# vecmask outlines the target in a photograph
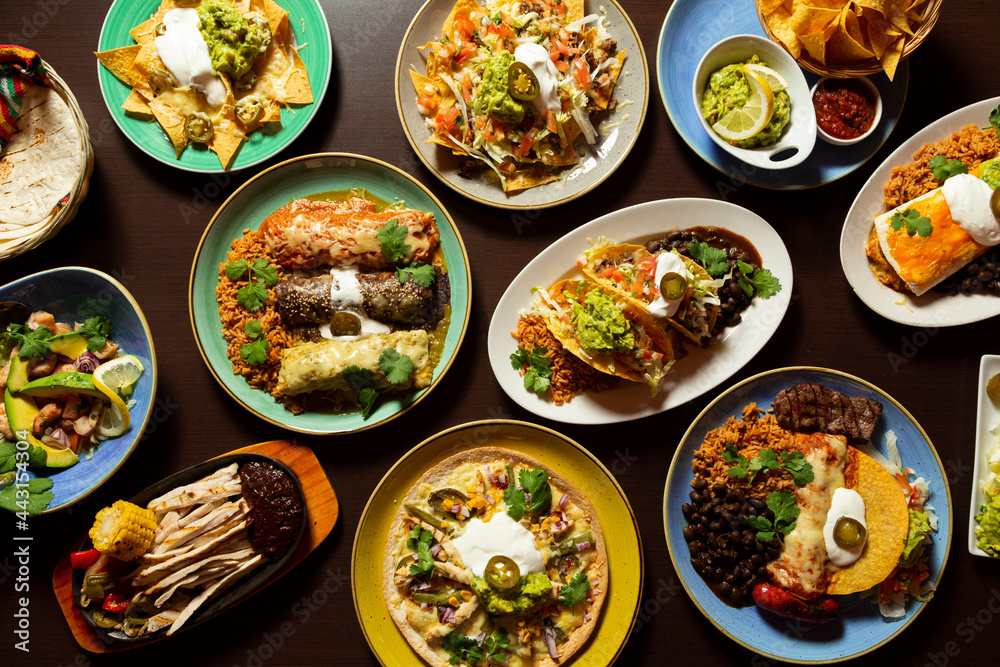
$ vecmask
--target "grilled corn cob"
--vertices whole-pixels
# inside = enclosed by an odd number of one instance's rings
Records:
[[[88,533],[96,549],[122,561],[131,561],[146,552],[152,544],[154,532],[157,526],[157,520],[154,512],[123,500],[118,500],[112,506],[101,509],[96,516],[94,525]]]

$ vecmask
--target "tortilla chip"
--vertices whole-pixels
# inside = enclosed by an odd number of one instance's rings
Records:
[[[148,103],[153,115],[166,133],[173,145],[178,159],[188,143],[183,130],[185,116],[176,108],[163,102],[160,98],[154,97]]]
[[[133,88],[126,100],[120,107],[128,113],[147,115],[152,116],[152,111],[143,95],[138,92],[138,89]]]
[[[826,592],[835,595],[843,595],[866,590],[886,579],[895,567],[901,555],[909,529],[909,514],[905,496],[897,480],[876,461],[859,450],[850,448],[851,464],[856,463],[857,474],[854,488],[864,500],[868,539],[860,558],[848,567],[833,573]]]
[[[759,0],[758,6],[763,16],[767,17],[769,15],[773,13],[784,4],[784,0]]]
[[[278,32],[280,26],[283,20],[287,20],[289,13],[280,6],[271,0],[264,0],[260,3],[261,7],[261,12],[267,20],[272,30],[273,34]]]
[[[100,52],[94,52],[101,64],[117,78],[130,86],[135,86],[137,77],[133,70],[134,63],[142,48],[139,44]]]
[[[567,19],[571,22],[583,18],[585,15],[585,0],[563,0],[567,11]]]
[[[446,18],[442,28],[442,35],[450,35],[452,31],[452,26],[456,16],[460,14],[464,14],[468,17],[471,12],[476,11],[481,13],[486,10],[474,0],[457,0],[452,10]]]
[[[791,27],[791,19],[792,15],[789,10],[782,6],[775,10],[771,15],[767,17],[768,26],[781,43],[786,47],[793,58],[800,58],[802,51],[802,44],[799,40],[797,35]]]
[[[840,9],[830,9],[800,4],[792,14],[790,27],[801,38],[811,34],[822,33],[828,30],[832,31],[840,14]]]
[[[827,35],[823,30],[810,34],[800,35],[799,39],[809,56],[821,64],[826,65],[826,49]]]
[[[890,81],[893,79],[895,71],[901,59],[903,49],[905,40],[905,36],[901,36],[896,39],[882,55],[880,59],[883,69]]]
[[[288,104],[308,104],[314,101],[306,67],[296,50],[292,50],[292,64],[290,72],[284,86],[284,98],[282,101]]]
[[[836,28],[825,46],[828,62],[835,63],[853,63],[873,57],[873,52],[865,46],[863,34],[857,16],[846,6],[841,13]]]
[[[514,192],[539,186],[551,182],[556,181],[560,178],[550,171],[532,167],[521,169],[506,177],[503,183],[503,188],[505,192]]]

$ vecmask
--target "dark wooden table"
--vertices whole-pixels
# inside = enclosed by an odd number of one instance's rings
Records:
[[[359,152],[398,165],[429,186],[455,218],[470,254],[474,291],[471,323],[454,368],[418,408],[385,426],[355,436],[301,437],[320,457],[341,501],[341,519],[326,542],[294,571],[238,609],[168,641],[113,656],[82,654],[58,609],[49,581],[55,560],[89,525],[96,510],[180,469],[247,444],[294,435],[258,419],[236,404],[210,376],[193,339],[186,298],[193,251],[214,211],[256,168],[209,179],[160,164],[137,149],[114,125],[99,91],[93,52],[109,2],[92,0],[5,0],[0,21],[0,39],[37,49],[71,86],[89,122],[97,159],[89,195],[76,218],[53,240],[21,257],[0,263],[0,284],[43,269],[77,263],[115,274],[142,305],[155,337],[160,374],[157,413],[141,446],[108,484],[70,510],[33,520],[30,574],[30,655],[14,650],[13,616],[17,567],[7,520],[0,531],[0,662],[6,665],[172,664],[257,665],[376,665],[355,615],[349,579],[352,544],[360,513],[380,477],[411,446],[445,428],[477,419],[509,418],[540,422],[575,438],[614,470],[635,511],[645,548],[646,572],[640,618],[618,665],[768,663],[725,637],[699,612],[678,583],[666,547],[661,509],[665,476],[674,450],[688,424],[722,387],[665,414],[617,426],[580,427],[545,422],[519,408],[499,389],[486,355],[487,326],[495,305],[512,278],[538,252],[583,221],[634,204],[669,197],[723,198],[760,214],[779,231],[791,255],[795,274],[793,301],[775,337],[729,383],[768,369],[794,365],[831,367],[865,378],[898,399],[926,429],[946,466],[953,498],[953,545],[939,592],[915,622],[895,642],[855,661],[859,664],[995,664],[1000,587],[999,564],[970,556],[965,546],[973,460],[979,356],[998,351],[995,320],[954,328],[919,329],[895,324],[868,309],[852,292],[841,269],[838,241],[848,207],[873,169],[907,137],[948,112],[998,94],[1000,79],[988,46],[1000,27],[996,6],[989,2],[948,1],[931,36],[910,60],[911,76],[905,110],[890,140],[867,165],[839,181],[805,192],[773,192],[751,187],[732,187],[683,143],[667,118],[655,85],[655,50],[668,2],[626,0],[623,4],[640,32],[654,84],[641,140],[620,169],[600,187],[575,202],[539,212],[530,226],[516,225],[509,212],[474,204],[438,182],[415,158],[399,124],[392,88],[395,60],[402,36],[421,1],[323,0],[333,39],[333,77],[314,122],[289,148],[260,169],[296,155],[320,151]]]

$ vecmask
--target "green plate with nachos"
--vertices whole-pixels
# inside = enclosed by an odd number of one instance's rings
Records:
[[[105,18],[98,44],[98,77],[102,94],[115,123],[138,148],[160,162],[188,171],[210,173],[241,169],[261,163],[283,150],[307,127],[327,89],[331,74],[331,39],[325,15],[317,0],[250,0],[250,8],[274,26],[272,46],[255,59],[253,70],[257,78],[244,77],[250,91],[233,89],[234,103],[251,94],[261,98],[264,112],[247,124],[238,121],[233,106],[209,107],[205,96],[183,85],[172,86],[168,71],[165,84],[148,74],[162,65],[154,48],[154,27],[165,12],[173,9],[198,8],[200,3],[184,5],[172,0],[115,0]],[[191,143],[184,148],[184,119],[194,109],[204,110],[212,117],[215,131],[207,143]],[[228,0],[212,0],[215,4],[225,6]],[[244,7],[244,17],[251,10]]]
[[[438,385],[457,353],[467,330],[470,312],[471,278],[466,249],[455,223],[436,197],[419,182],[394,166],[369,157],[339,153],[301,156],[281,163],[254,176],[229,197],[210,222],[195,253],[189,287],[189,306],[195,337],[204,360],[218,382],[241,405],[264,420],[298,432],[313,434],[335,434],[362,431],[390,420],[410,409]],[[257,230],[264,223],[305,198],[329,201],[350,191],[388,204],[394,213],[402,207],[432,215],[440,238],[433,262],[447,278],[447,291],[438,277],[434,289],[447,296],[446,320],[433,326],[430,363],[422,368],[428,384],[410,389],[380,392],[372,410],[366,417],[354,406],[354,411],[311,410],[308,403],[305,411],[295,415],[264,388],[252,388],[243,375],[235,374],[224,335],[217,290],[226,278],[220,275],[220,266],[226,264],[234,241],[248,239],[244,232]],[[273,322],[265,322],[265,331],[284,325],[275,312]],[[250,315],[264,321],[266,308]],[[292,271],[281,268],[282,278],[292,279]],[[271,291],[280,309],[277,287]],[[348,363],[361,364],[353,356]],[[435,349],[441,352],[435,360]],[[412,333],[400,330],[392,333]]]

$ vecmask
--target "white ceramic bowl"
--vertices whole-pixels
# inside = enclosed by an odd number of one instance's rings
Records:
[[[989,379],[1000,371],[1000,355],[985,355],[981,358],[978,391],[976,437],[969,518],[968,541],[968,549],[971,555],[995,558],[978,547],[975,533],[978,523],[975,518],[981,506],[988,499],[980,486],[989,475],[988,457],[997,445],[997,439],[992,430],[1000,420],[1000,406],[986,395],[986,386]]]
[[[855,80],[864,86],[875,103],[875,116],[871,126],[868,131],[857,137],[850,139],[837,138],[825,132],[821,126],[817,123],[817,133],[819,137],[828,143],[840,146],[847,146],[857,144],[871,136],[881,120],[883,106],[880,94],[876,86],[866,77],[858,77],[846,80]],[[828,80],[841,81],[846,79],[831,79],[827,77],[823,77],[810,89],[810,104],[812,104],[812,99],[819,87]]]
[[[802,163],[809,155],[814,147],[816,136],[816,122],[809,89],[802,71],[789,54],[776,44],[763,37],[747,34],[730,36],[718,42],[709,49],[702,58],[696,70],[692,90],[692,99],[704,129],[716,144],[732,155],[747,163],[763,169],[786,169]],[[701,112],[701,99],[711,74],[727,65],[744,62],[756,54],[763,62],[786,78],[789,83],[788,93],[791,107],[790,120],[778,142],[772,145],[750,149],[745,149],[730,145],[715,133]]]

